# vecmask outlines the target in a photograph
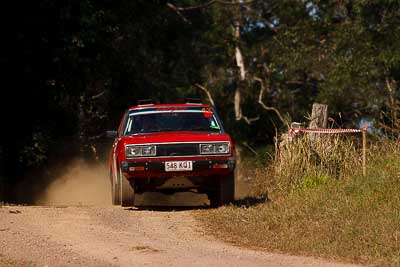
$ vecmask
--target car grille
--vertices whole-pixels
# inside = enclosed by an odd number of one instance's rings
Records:
[[[199,155],[199,144],[197,143],[184,143],[180,144],[158,144],[157,147],[157,156],[160,157],[167,156],[171,157],[176,156],[192,156]]]

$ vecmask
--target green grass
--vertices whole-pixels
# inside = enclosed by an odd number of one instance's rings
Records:
[[[265,248],[272,251],[301,255],[309,255],[359,263],[365,263],[381,266],[400,266],[400,149],[397,144],[389,143],[372,147],[369,155],[368,174],[364,177],[354,168],[342,173],[343,169],[339,170],[340,176],[336,173],[324,172],[316,173],[298,172],[299,176],[290,183],[285,181],[287,191],[282,186],[278,179],[289,179],[285,174],[280,176],[269,169],[265,169],[266,174],[260,171],[257,183],[258,189],[261,183],[272,192],[269,196],[271,200],[267,204],[245,205],[239,201],[234,205],[212,210],[197,211],[196,216],[212,234],[227,241],[250,247]],[[275,173],[275,178],[268,178],[266,173]],[[272,163],[275,167],[277,162]]]

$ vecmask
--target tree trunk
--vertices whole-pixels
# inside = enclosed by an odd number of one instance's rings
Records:
[[[390,122],[391,120],[390,126],[390,130],[393,135],[394,135],[399,132],[398,131],[400,127],[399,119],[398,117],[399,105],[397,100],[396,99],[396,90],[397,86],[396,81],[388,77],[386,77],[386,86],[388,90],[389,96],[388,106],[390,110]]]
[[[235,54],[236,64],[239,69],[240,73],[239,77],[239,81],[237,84],[236,91],[235,89],[234,104],[235,114],[236,120],[241,120],[242,118],[241,103],[241,94],[240,87],[245,79],[246,77],[245,73],[246,73],[242,54],[239,46],[240,36],[240,25],[239,21],[237,21],[235,27],[235,35],[236,43]]]

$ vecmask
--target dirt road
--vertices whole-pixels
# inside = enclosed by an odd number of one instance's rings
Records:
[[[350,266],[310,258],[289,256],[250,250],[229,245],[205,235],[204,229],[194,220],[190,209],[180,210],[167,209],[154,211],[150,210],[126,209],[119,207],[67,206],[0,206],[0,265],[35,266],[187,266]]]

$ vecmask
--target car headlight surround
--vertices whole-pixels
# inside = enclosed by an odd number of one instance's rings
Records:
[[[231,153],[230,152],[230,146],[229,142],[223,142],[219,143],[207,143],[201,144],[199,145],[200,149],[200,154],[206,155],[225,154]]]
[[[126,156],[127,158],[144,157],[156,156],[156,146],[154,145],[130,145],[126,147]]]

